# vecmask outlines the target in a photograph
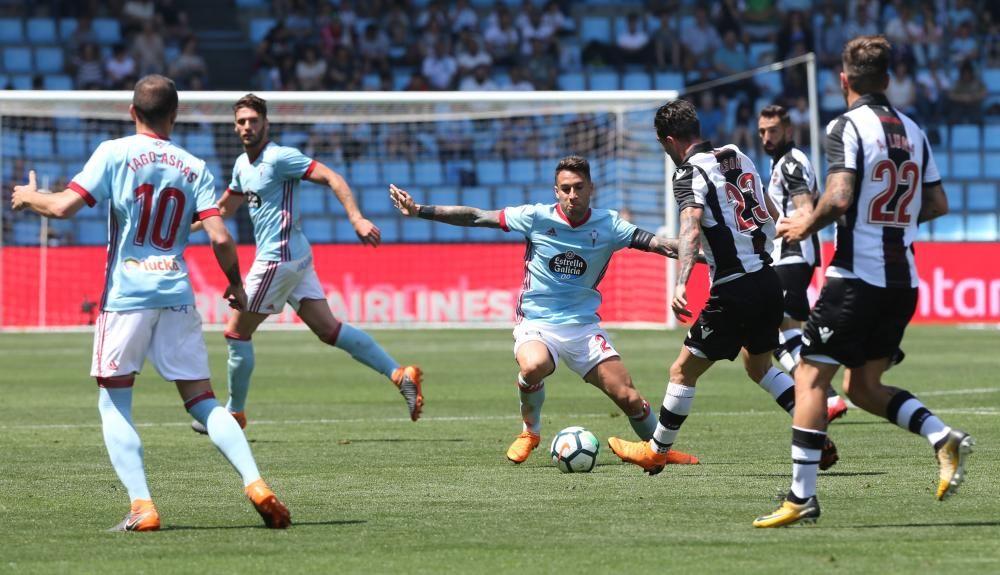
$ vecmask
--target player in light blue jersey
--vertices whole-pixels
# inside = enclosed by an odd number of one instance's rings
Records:
[[[202,161],[168,140],[176,120],[178,99],[173,81],[154,74],[136,83],[130,113],[135,123],[136,135],[103,142],[64,192],[38,193],[34,171],[30,172],[28,185],[14,187],[13,209],[30,209],[46,217],[70,218],[81,208],[109,200],[109,236],[106,283],[96,326],[92,370],[99,387],[99,403],[104,439],[111,461],[131,500],[130,513],[112,531],[150,531],[160,529],[160,519],[149,492],[144,470],[142,444],[131,417],[132,391],[135,377],[147,359],[164,379],[174,381],[188,412],[205,427],[213,442],[242,476],[245,491],[269,527],[284,528],[290,524],[289,512],[262,480],[248,443],[238,425],[215,400],[210,383],[207,352],[184,259],[191,221],[200,221],[208,234],[217,259],[229,282],[224,295],[236,309],[245,306],[247,299],[240,276],[236,248],[215,207],[213,178]]]
[[[266,101],[249,93],[234,104],[234,125],[245,151],[235,162],[231,183],[218,203],[223,216],[232,215],[244,202],[248,205],[257,245],[255,260],[247,276],[248,307],[234,312],[227,324],[225,335],[229,351],[228,369],[229,399],[227,407],[242,427],[246,426],[245,404],[256,359],[250,337],[269,315],[281,312],[286,302],[292,305],[301,319],[324,343],[347,351],[355,359],[385,376],[395,385],[406,401],[411,420],[418,421],[423,405],[421,370],[415,366],[401,366],[365,332],[341,322],[333,315],[314,269],[310,245],[301,230],[296,189],[299,181],[304,180],[329,187],[341,203],[361,243],[377,247],[380,242],[380,230],[362,215],[345,180],[338,173],[294,148],[282,146],[270,141]],[[196,420],[191,425],[196,432],[204,433],[204,426]]]
[[[499,228],[524,235],[527,241],[525,276],[521,293],[517,302],[514,352],[519,368],[517,383],[521,405],[522,432],[507,450],[507,459],[517,464],[524,462],[540,442],[541,410],[545,395],[543,379],[554,372],[560,360],[589,383],[602,390],[628,417],[635,432],[646,441],[652,437],[658,419],[648,404],[634,387],[630,376],[606,331],[600,326],[597,311],[602,299],[598,287],[614,252],[628,247],[676,258],[676,241],[659,238],[622,219],[616,211],[589,208],[593,188],[588,160],[576,155],[561,159],[555,170],[555,204],[525,205],[490,211],[464,206],[434,206],[417,204],[407,192],[391,184],[389,189],[392,200],[402,214],[456,225]],[[697,463],[697,457],[673,450],[669,463]]]

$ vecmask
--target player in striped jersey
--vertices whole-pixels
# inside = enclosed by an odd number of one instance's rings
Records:
[[[418,421],[423,405],[421,370],[415,366],[401,366],[366,332],[339,321],[332,313],[313,265],[311,248],[300,226],[296,188],[299,181],[305,180],[328,187],[342,204],[359,239],[363,244],[377,247],[380,242],[380,230],[362,215],[355,202],[349,185],[338,173],[294,148],[282,146],[270,141],[266,101],[250,93],[234,103],[234,127],[246,151],[236,159],[230,184],[218,203],[224,217],[232,215],[244,202],[248,205],[256,242],[256,255],[247,277],[248,308],[234,311],[227,324],[225,334],[229,352],[228,369],[229,398],[227,408],[242,426],[246,426],[245,406],[256,356],[250,338],[268,315],[280,313],[287,301],[303,321],[323,343],[345,350],[356,360],[382,374],[395,385],[406,402],[411,420]],[[191,426],[196,432],[204,433],[204,426],[195,420]]]
[[[802,241],[829,223],[837,222],[836,250],[827,274],[827,281],[805,327],[801,362],[796,372],[796,393],[799,403],[793,418],[792,451],[792,486],[779,509],[754,521],[755,527],[776,527],[820,517],[820,510],[816,494],[816,464],[826,433],[825,396],[840,365],[847,367],[844,389],[854,404],[928,440],[935,451],[940,468],[936,498],[942,500],[954,492],[964,478],[965,461],[975,442],[970,435],[946,425],[909,392],[880,382],[917,306],[918,279],[913,246],[919,224],[948,213],[947,199],[925,134],[911,119],[893,108],[885,96],[892,47],[883,36],[860,36],[846,43],[840,80],[849,110],[830,123],[827,129],[828,174],[825,192],[813,212],[783,219],[778,230],[787,241]]]
[[[682,322],[692,314],[687,308],[686,287],[699,248],[703,248],[710,270],[711,287],[708,302],[687,335],[679,355],[670,369],[669,380],[655,433],[648,442],[629,442],[610,437],[609,446],[622,460],[638,465],[652,475],[663,470],[664,460],[692,406],[697,381],[717,360],[741,357],[748,376],[770,394],[789,414],[795,409],[794,382],[786,373],[772,366],[772,353],[778,343],[778,330],[784,313],[780,280],[771,265],[771,252],[778,212],[769,197],[762,191],[760,178],[751,160],[732,144],[717,149],[700,137],[700,122],[694,106],[685,100],[676,100],[661,107],[655,115],[655,129],[662,148],[678,166],[673,178],[674,190],[680,212],[681,227],[678,242],[678,272],[671,309]],[[824,448],[824,469],[837,461],[835,446],[830,442]]]
[[[27,208],[47,217],[69,218],[85,205],[92,206],[105,199],[109,201],[109,238],[106,283],[96,327],[91,375],[97,378],[103,434],[110,459],[132,502],[129,514],[111,531],[150,531],[160,529],[160,515],[153,504],[145,476],[142,444],[131,417],[133,380],[147,358],[163,379],[174,381],[188,412],[207,429],[207,434],[242,477],[246,492],[269,528],[285,528],[291,523],[289,513],[261,478],[249,446],[238,425],[215,400],[209,379],[208,358],[197,309],[183,256],[192,220],[203,222],[216,257],[230,283],[224,294],[237,309],[247,304],[234,244],[215,206],[214,181],[204,162],[168,140],[176,122],[178,99],[173,81],[153,74],[136,82],[130,113],[137,134],[101,143],[65,191],[52,194],[38,194],[33,170],[28,185],[14,188],[13,209]]]
[[[758,121],[758,131],[764,150],[770,157],[772,162],[767,192],[779,213],[779,217],[793,216],[800,213],[810,214],[818,195],[816,176],[808,157],[791,141],[792,125],[786,109],[778,104],[762,108]],[[807,292],[815,269],[819,264],[820,250],[818,235],[813,234],[803,242],[790,242],[781,238],[776,239],[772,254],[773,264],[782,284],[784,299],[784,315],[779,334],[779,346],[775,352],[775,357],[789,374],[793,375],[800,356],[802,327],[810,309]],[[827,401],[828,420],[832,421],[846,413],[848,408],[846,402],[831,388]]]
[[[587,382],[602,390],[624,412],[638,437],[649,440],[656,426],[656,415],[634,387],[630,376],[606,331],[600,326],[597,311],[602,299],[598,287],[615,252],[628,247],[676,258],[676,240],[661,239],[625,220],[616,211],[590,208],[590,199],[594,189],[587,160],[576,155],[561,159],[555,170],[555,204],[524,205],[489,211],[463,206],[436,206],[416,204],[408,192],[390,185],[390,197],[403,215],[463,226],[491,227],[524,235],[527,241],[524,280],[516,311],[517,324],[514,330],[514,354],[520,370],[517,379],[523,424],[521,433],[507,450],[507,458],[515,464],[523,463],[540,442],[541,411],[545,396],[544,379],[554,372],[560,360]],[[697,458],[672,450],[666,457],[666,463],[697,463]]]

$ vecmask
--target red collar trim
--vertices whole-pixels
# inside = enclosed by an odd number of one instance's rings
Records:
[[[164,141],[168,141],[171,139],[169,138],[160,136],[160,135],[150,132],[140,132],[140,135],[142,135],[155,139]]]
[[[251,158],[248,152],[248,159],[250,164],[253,164],[259,158],[263,151],[269,145],[270,141],[269,140],[264,142],[256,156]]]
[[[573,228],[576,228],[586,223],[589,219],[591,215],[591,209],[589,208],[581,219],[575,222],[571,221],[568,217],[563,211],[560,204],[556,203],[555,205],[557,213],[561,218]]]

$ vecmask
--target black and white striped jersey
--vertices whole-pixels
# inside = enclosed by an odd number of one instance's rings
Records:
[[[701,218],[702,248],[709,266],[711,282],[717,285],[756,271],[771,263],[770,253],[775,235],[775,224],[767,209],[759,175],[752,161],[733,144],[714,149],[707,140],[691,147],[687,156],[674,174],[673,187],[679,210],[694,206],[704,209]]]
[[[868,94],[856,100],[848,111],[831,122],[827,128],[828,173],[847,171],[856,173],[854,193],[850,207],[837,223],[835,254],[826,275],[830,277],[858,278],[872,285],[883,287],[917,287],[919,283],[912,244],[917,235],[918,216],[921,206],[923,186],[940,182],[941,178],[923,131],[908,117],[894,109],[883,94]]]
[[[802,194],[807,194],[811,202],[815,203],[818,196],[817,178],[811,163],[804,153],[789,142],[785,147],[781,148],[771,160],[770,180],[768,186],[768,194],[782,217],[789,217],[797,213],[792,197]],[[800,242],[789,242],[780,238],[776,238],[771,256],[775,265],[798,264],[807,264],[815,267],[819,262],[819,241],[817,235],[815,234]]]

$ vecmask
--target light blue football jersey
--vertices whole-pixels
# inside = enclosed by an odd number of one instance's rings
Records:
[[[597,287],[604,276],[613,253],[630,245],[636,226],[622,219],[616,211],[592,208],[581,221],[571,224],[558,205],[535,204],[504,208],[500,213],[500,225],[503,230],[523,234],[527,240],[525,256],[525,276],[516,309],[517,321],[524,319],[535,320],[554,325],[595,323],[600,320],[597,311],[602,299]]]
[[[295,193],[298,183],[312,172],[316,163],[297,149],[269,142],[252,162],[245,152],[236,159],[229,189],[230,193],[245,194],[254,230],[256,245],[256,259],[271,261],[289,261],[307,257],[311,252],[310,246],[301,229],[298,204]]]
[[[194,297],[183,255],[189,236],[191,223],[219,213],[216,205],[213,175],[206,170],[205,162],[169,141],[151,135],[139,134],[101,143],[68,187],[81,195],[89,206],[109,198],[109,236],[105,288],[101,304],[101,310],[118,311],[169,307],[194,304]]]

